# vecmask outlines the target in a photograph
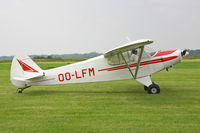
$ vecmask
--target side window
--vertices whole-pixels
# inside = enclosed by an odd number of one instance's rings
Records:
[[[111,65],[119,65],[120,63],[120,61],[119,54],[115,54],[117,55],[114,55],[108,58],[108,64]]]
[[[139,56],[141,51],[140,48],[136,48],[138,49],[134,49],[127,51],[126,51],[122,53],[123,55],[123,56],[128,64],[135,63],[137,63]],[[116,65],[125,64],[125,62],[121,55],[122,54],[116,54],[108,58],[108,64],[111,65]],[[151,57],[147,51],[146,53],[145,49],[142,55],[142,60],[145,59],[149,58]]]
[[[125,52],[122,53],[124,58],[125,58],[126,62],[129,63],[130,61],[131,52],[129,51]],[[125,64],[125,63],[122,57],[121,56],[120,54],[120,59],[121,63],[120,61],[121,64]]]

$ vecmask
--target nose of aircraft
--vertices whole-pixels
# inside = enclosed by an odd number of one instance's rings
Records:
[[[177,56],[177,58],[175,60],[174,64],[176,64],[182,61],[182,56],[183,58],[182,51],[181,49],[177,49],[171,56]]]
[[[182,57],[187,56],[189,54],[188,50],[184,49],[186,50],[176,49],[178,50],[172,50],[169,54],[169,51],[163,51],[163,53],[166,52],[164,53],[168,52],[168,54],[163,56],[164,61],[166,59],[164,58],[169,59],[168,61],[164,62],[163,63],[165,67],[165,68],[169,68],[174,65],[181,62],[182,61]]]
[[[189,53],[187,49],[184,50],[178,49],[173,53],[177,56],[178,56],[178,58],[181,62],[182,58],[182,57],[187,56]],[[172,53],[172,55],[173,55],[173,54]]]
[[[188,50],[184,49],[186,50],[177,49],[175,50],[162,51],[155,53],[157,54],[153,56],[156,57],[162,56],[163,63],[165,68],[169,68],[174,65],[181,62],[182,61],[182,57],[187,56],[189,54]]]
[[[180,61],[182,61],[182,58],[185,56],[189,55],[189,53],[187,49],[183,50],[179,49],[177,49],[175,53],[176,55],[177,53],[177,57],[178,56]]]

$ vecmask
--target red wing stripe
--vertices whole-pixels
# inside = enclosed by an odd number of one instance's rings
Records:
[[[31,72],[39,72],[33,68],[20,60],[17,59],[17,60],[24,71]]]
[[[152,64],[163,62],[165,62],[176,58],[179,56],[171,56],[173,57],[168,57],[164,58],[156,59],[148,61],[141,62],[140,65],[140,66]],[[121,65],[123,66],[119,66],[108,68],[98,70],[99,72],[102,71],[111,71],[123,69],[128,68],[126,65]],[[137,63],[133,63],[133,64],[128,65],[131,67],[136,67],[137,65]]]

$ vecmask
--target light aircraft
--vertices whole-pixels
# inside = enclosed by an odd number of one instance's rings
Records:
[[[167,70],[176,64],[182,61],[182,57],[188,54],[187,50],[181,50],[179,49],[166,51],[148,52],[147,45],[154,42],[150,39],[143,39],[130,42],[123,45],[110,50],[102,55],[80,62],[68,65],[47,70],[43,70],[35,63],[31,59],[31,58],[25,55],[18,55],[14,57],[12,63],[11,68],[10,79],[13,85],[18,86],[18,93],[22,93],[24,89],[32,86],[51,85],[65,84],[74,83],[81,83],[103,81],[117,80],[130,79],[134,79],[144,85],[144,89],[147,93],[152,94],[156,94],[160,93],[160,87],[151,80],[150,76],[155,73],[165,69]],[[131,50],[137,51],[134,56],[135,60],[131,60]]]

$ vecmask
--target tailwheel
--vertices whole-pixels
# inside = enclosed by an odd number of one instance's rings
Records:
[[[152,83],[154,84],[151,84],[148,88],[147,92],[150,94],[159,94],[160,92],[160,87],[156,84]]]
[[[31,87],[32,86],[25,86],[27,87],[19,88],[17,90],[18,93],[22,93],[24,89],[25,90],[27,88]]]
[[[17,93],[22,93],[24,89],[25,88],[18,88],[17,91]]]
[[[19,90],[18,93],[22,93],[22,90]]]

